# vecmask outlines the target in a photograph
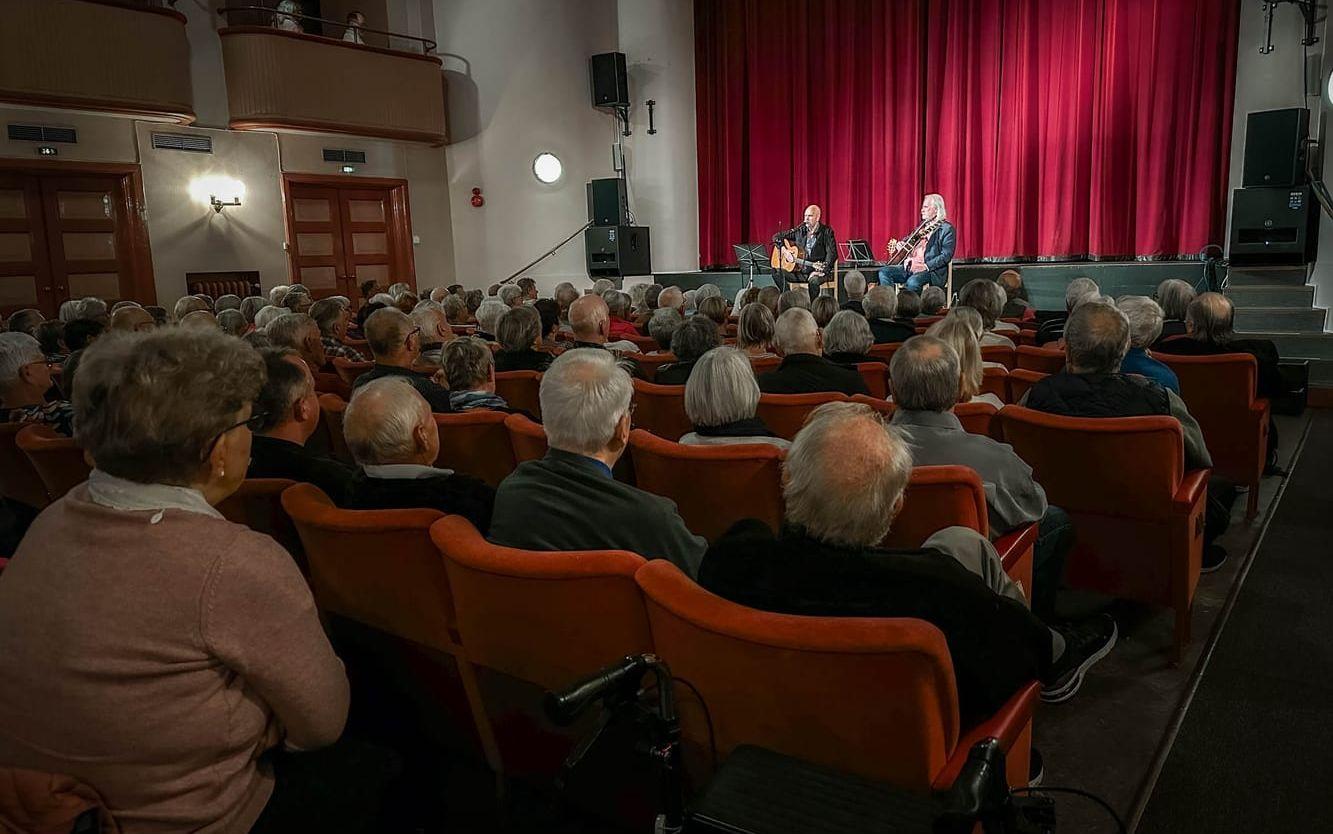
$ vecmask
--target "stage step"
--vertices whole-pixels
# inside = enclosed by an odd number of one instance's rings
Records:
[[[1292,285],[1284,284],[1262,285],[1233,285],[1226,287],[1225,295],[1230,298],[1237,309],[1246,308],[1291,308],[1310,309],[1313,304],[1315,288],[1311,285]]]
[[[1235,328],[1239,331],[1266,331],[1290,333],[1323,333],[1325,325],[1327,311],[1322,308],[1242,307],[1238,305],[1235,310]]]
[[[1244,267],[1232,266],[1228,271],[1227,276],[1230,286],[1244,286],[1305,285],[1308,280],[1308,266],[1280,266],[1264,267],[1248,266]]]

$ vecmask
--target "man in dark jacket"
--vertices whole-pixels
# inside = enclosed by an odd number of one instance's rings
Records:
[[[850,395],[870,393],[857,369],[842,366],[823,357],[823,334],[809,311],[799,308],[791,308],[778,317],[775,327],[775,344],[784,358],[777,369],[758,375],[758,383],[762,393],[788,394],[832,392]]]
[[[617,549],[631,551],[649,559],[668,559],[693,578],[708,543],[687,529],[673,502],[613,479],[612,468],[627,449],[633,388],[628,374],[609,351],[588,348],[568,350],[554,361],[541,380],[540,402],[549,449],[545,458],[521,464],[498,488],[490,540],[500,545],[538,551]]]
[[[421,354],[421,329],[414,326],[410,317],[395,308],[386,307],[370,315],[366,320],[364,328],[366,339],[375,360],[375,368],[357,378],[353,386],[354,391],[367,383],[386,377],[404,378],[426,401],[434,413],[450,413],[449,392],[428,375],[413,370],[413,365]]]
[[[1245,353],[1255,357],[1258,366],[1256,396],[1270,398],[1283,396],[1287,392],[1279,368],[1280,358],[1274,342],[1264,339],[1236,338],[1234,330],[1234,308],[1230,299],[1220,293],[1208,292],[1197,296],[1187,307],[1184,332],[1187,337],[1158,342],[1154,348],[1157,352],[1176,355],[1207,356],[1234,353]]]
[[[1023,592],[1005,573],[998,554],[982,534],[962,527],[945,528],[914,550],[891,550],[878,547],[900,509],[913,461],[907,443],[867,405],[830,402],[815,411],[792,445],[786,462],[784,495],[786,523],[777,537],[758,520],[740,521],[710,548],[700,569],[699,583],[712,592],[745,606],[781,613],[830,617],[913,617],[932,623],[944,633],[957,682],[961,718],[967,727],[992,714],[1029,680],[1043,680],[1043,700],[1065,701],[1077,692],[1087,669],[1108,652],[1118,636],[1114,621],[1104,615],[1070,630],[1052,631],[1025,607]]]
[[[923,198],[920,216],[923,224],[930,223],[936,224],[930,234],[908,251],[906,241],[890,240],[889,245],[891,253],[905,252],[905,259],[901,264],[882,267],[877,275],[880,285],[905,284],[907,289],[920,293],[925,286],[934,285],[942,288],[946,286],[948,277],[948,267],[956,252],[956,233],[954,227],[947,220],[947,214],[942,195],[930,194]]]
[[[874,344],[890,344],[903,342],[916,335],[915,325],[895,319],[897,304],[896,294],[893,288],[885,286],[877,286],[870,289],[863,302],[863,309],[870,326]]]
[[[821,223],[822,211],[818,205],[810,205],[804,210],[803,224],[775,235],[771,241],[776,247],[785,242],[795,243],[804,254],[803,258],[807,263],[798,265],[788,281],[788,289],[793,284],[806,283],[811,299],[818,297],[821,285],[828,275],[832,274],[838,255],[835,233],[830,227]]]

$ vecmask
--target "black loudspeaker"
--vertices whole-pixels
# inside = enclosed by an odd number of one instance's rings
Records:
[[[617,225],[613,226],[595,226],[584,231],[588,275],[594,278],[600,277],[634,275],[651,275],[650,240],[648,227]]]
[[[588,181],[586,188],[587,192],[588,218],[596,226],[618,226],[627,224],[627,198],[625,181],[620,178],[602,178]]]
[[[1308,185],[1297,188],[1247,188],[1234,190],[1230,242],[1230,259],[1233,264],[1257,264],[1272,265],[1313,263],[1316,256],[1319,208]]]
[[[1306,108],[1290,108],[1279,110],[1251,112],[1247,117],[1242,185],[1247,188],[1266,187],[1292,188],[1305,184],[1306,140],[1309,134],[1310,111]]]
[[[625,53],[613,52],[593,55],[590,60],[592,103],[594,107],[626,107],[630,105],[626,67]]]

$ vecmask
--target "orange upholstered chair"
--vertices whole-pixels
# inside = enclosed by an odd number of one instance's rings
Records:
[[[504,412],[476,410],[467,412],[433,415],[438,428],[440,447],[435,465],[477,477],[494,487],[510,474],[517,465],[505,421],[509,415]]]
[[[954,409],[954,413],[964,428],[970,433],[988,436],[994,436],[995,428],[993,424],[994,418],[998,411],[993,405],[985,402],[959,403]]]
[[[621,338],[634,343],[640,353],[647,353],[661,349],[657,339],[650,336],[645,336],[634,334],[621,337]]]
[[[15,437],[16,445],[27,457],[51,500],[57,500],[62,497],[72,488],[88,479],[91,469],[85,458],[83,450],[78,447],[74,439],[59,434],[48,425],[36,424],[24,427]]]
[[[668,440],[675,441],[692,430],[692,425],[685,411],[684,400],[685,386],[662,386],[633,379],[634,390],[633,399],[635,404],[634,425]]]
[[[86,823],[91,818],[95,824],[88,828],[78,827],[78,831],[94,831],[100,834],[118,834],[122,829],[108,811],[102,798],[93,788],[73,777],[11,767],[0,767],[0,831],[27,834],[68,834],[76,829],[76,823]]]
[[[1167,365],[1175,372],[1180,384],[1182,398],[1201,427],[1216,473],[1237,484],[1249,487],[1247,516],[1251,518],[1257,514],[1260,484],[1267,457],[1270,411],[1269,400],[1256,397],[1257,363],[1252,355],[1243,353],[1208,356],[1181,356],[1154,352],[1154,357]]]
[[[539,394],[541,373],[536,371],[509,371],[495,374],[496,393],[506,401],[509,407],[524,411],[540,420],[540,401]]]
[[[331,361],[336,373],[346,385],[353,386],[359,376],[373,369],[374,365],[373,361],[361,362],[355,362],[339,357],[334,357]]]
[[[1009,392],[1006,402],[1015,404],[1019,404],[1032,386],[1050,374],[1020,368],[1010,371],[1007,380]]]
[[[289,551],[304,574],[308,574],[308,568],[299,536],[291,520],[281,505],[282,493],[297,482],[289,479],[273,478],[269,479],[245,479],[237,491],[217,505],[217,510],[228,520],[248,527],[254,531],[268,535]]]
[[[772,614],[731,603],[702,589],[672,564],[656,559],[641,567],[635,577],[645,594],[654,647],[675,675],[694,683],[710,711],[717,751],[723,758],[740,744],[751,744],[911,790],[924,791],[951,785],[975,740],[994,736],[1009,753],[1008,766],[1012,784],[1026,784],[1030,721],[1038,689],[1035,682],[1024,688],[994,717],[971,731],[960,726],[956,685],[948,649],[941,631],[925,621],[902,618],[829,618]],[[685,737],[693,750],[707,749],[709,735],[696,699],[682,692],[678,702]]]
[[[1018,406],[1008,406],[999,413],[1005,439],[1033,469],[1035,478],[1044,488],[1050,502],[1068,511],[1076,531],[1075,545],[1068,558],[1066,575],[1069,582],[1115,596],[1173,608],[1176,616],[1174,649],[1177,660],[1189,639],[1190,613],[1201,561],[1208,470],[1185,471],[1183,437],[1179,422],[1168,416],[1090,419],[1051,415]]]
[[[550,727],[539,710],[543,690],[559,689],[628,655],[653,651],[643,598],[633,576],[645,559],[626,551],[531,552],[489,544],[465,518],[448,515],[432,524],[430,538],[441,552],[456,605],[458,631],[477,672],[487,716],[493,729],[506,773],[555,773],[578,734]]]
[[[330,394],[335,395],[344,400],[350,399],[352,388],[336,373],[319,372],[314,374],[315,384],[315,390],[317,394]]]
[[[418,717],[430,738],[481,750],[498,773],[499,762],[471,670],[458,635],[453,595],[442,558],[430,538],[429,527],[444,515],[435,509],[341,510],[316,486],[300,483],[282,492],[281,504],[297,529],[307,557],[315,599],[323,612],[355,627],[342,630],[347,645],[365,649],[359,652],[339,650],[354,680],[378,692],[377,685],[409,677],[415,684],[410,702],[421,712]]]
[[[1009,402],[1008,371],[1002,368],[984,368],[982,382],[981,393],[992,393],[1003,402]]]
[[[657,369],[663,365],[676,362],[676,357],[670,353],[662,353],[658,354],[630,354],[626,357],[637,363],[646,379],[651,382],[655,377]]]
[[[43,510],[51,501],[42,480],[28,456],[17,446],[16,437],[27,426],[19,423],[0,423],[0,496],[35,510]]]
[[[783,452],[771,444],[719,445],[683,445],[663,439],[637,428],[630,435],[630,450],[638,487],[673,500],[690,531],[714,541],[740,518],[757,518],[765,522],[776,532],[781,524],[782,513],[781,470]]]
[[[990,345],[981,347],[981,352],[983,361],[1003,364],[1007,369],[1012,370],[1017,366],[1016,349],[1001,345]]]
[[[753,372],[757,375],[775,370],[781,365],[782,358],[775,355],[749,358]]]
[[[508,433],[516,465],[525,461],[543,458],[548,450],[548,445],[543,427],[521,414],[508,415],[505,421],[505,428]]]
[[[888,367],[880,362],[863,362],[856,366],[871,396],[882,399],[888,396],[889,392],[888,377]]]
[[[1057,373],[1064,368],[1066,361],[1066,356],[1064,351],[1060,349],[1023,345],[1019,345],[1017,352],[1017,368],[1047,374]]]
[[[874,344],[868,351],[868,355],[885,361],[890,362],[895,352],[901,347],[902,343],[888,343],[886,344]]]
[[[819,406],[827,402],[846,401],[850,398],[838,393],[814,393],[810,394],[761,394],[757,412],[759,419],[778,436],[789,440],[793,439],[803,425],[809,414]]]
[[[348,403],[336,395],[322,394],[317,398],[321,408],[321,422],[325,428],[333,458],[352,465],[354,460],[345,441],[343,429],[343,417]]]

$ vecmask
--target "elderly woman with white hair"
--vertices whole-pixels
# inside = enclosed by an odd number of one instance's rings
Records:
[[[1165,339],[1186,334],[1185,318],[1190,304],[1196,297],[1197,293],[1193,285],[1183,279],[1167,279],[1159,284],[1154,294],[1154,299],[1160,306],[1163,318],[1162,329],[1158,339]]]
[[[686,320],[675,333],[672,340],[672,351],[677,361],[659,366],[654,378],[655,383],[661,385],[684,385],[691,376],[695,363],[706,353],[722,343],[718,328],[713,321],[701,315],[696,315]]]
[[[827,359],[841,365],[853,367],[865,362],[878,362],[886,364],[885,360],[869,355],[868,351],[873,344],[873,336],[868,322],[864,316],[848,308],[835,314],[824,329],[824,354]]]
[[[791,443],[777,436],[756,416],[760,393],[747,355],[742,350],[732,347],[718,347],[707,352],[697,361],[685,387],[685,411],[695,430],[684,435],[678,442],[688,445],[768,444],[785,450]]]
[[[513,309],[495,297],[487,297],[481,304],[476,313],[478,328],[475,334],[478,338],[492,342],[496,341],[496,335],[501,317],[505,315],[508,310]]]
[[[675,310],[663,308],[654,310],[647,324],[649,336],[658,343],[659,349],[650,352],[654,354],[670,353],[674,336],[683,324],[683,319]]]
[[[255,314],[254,326],[255,330],[262,332],[274,321],[279,318],[286,315],[291,315],[290,311],[283,307],[270,305],[262,308]]]
[[[957,307],[973,308],[980,316],[982,323],[981,346],[1001,346],[1016,348],[1015,342],[1006,333],[1016,334],[1020,329],[1012,323],[998,321],[1007,299],[1003,289],[997,282],[979,277],[967,283],[959,294]]]
[[[553,354],[537,349],[542,340],[540,313],[532,306],[525,305],[507,310],[499,320],[496,335],[499,349],[494,356],[494,364],[496,372],[527,371],[544,371],[553,361]]]
[[[1172,369],[1152,356],[1150,348],[1160,337],[1163,326],[1163,309],[1153,300],[1145,296],[1126,295],[1119,298],[1116,305],[1128,320],[1130,331],[1130,342],[1129,349],[1121,363],[1121,373],[1139,374],[1180,395],[1180,388],[1178,378]]]

